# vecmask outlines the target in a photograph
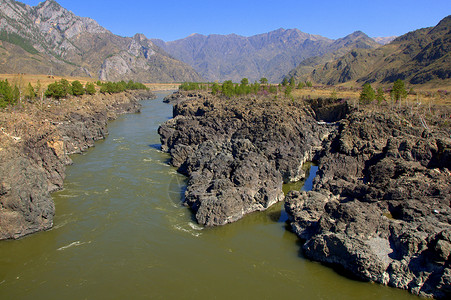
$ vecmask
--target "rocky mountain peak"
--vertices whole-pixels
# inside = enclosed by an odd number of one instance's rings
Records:
[[[134,35],[133,38],[135,40],[139,42],[146,41],[148,40],[146,36],[145,35],[141,33],[138,33]]]
[[[116,36],[92,19],[78,16],[63,7],[54,0],[48,0],[33,7],[11,0],[0,0],[0,31],[5,33],[1,41],[9,58],[0,63],[0,73],[14,73],[19,72],[44,74],[52,70],[55,75],[70,76],[94,76],[91,74],[101,74],[101,78],[105,80],[131,80],[145,82],[197,81],[201,79],[191,67],[174,59],[157,47],[142,34],[137,34],[133,38]]]
[[[55,35],[63,35],[55,38],[60,39],[65,38],[69,39],[82,33],[104,33],[108,32],[105,28],[101,27],[97,22],[89,18],[77,16],[63,7],[53,0],[47,0],[34,7],[34,23],[41,28],[39,30]]]

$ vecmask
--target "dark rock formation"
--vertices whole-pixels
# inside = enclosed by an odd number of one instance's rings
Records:
[[[235,221],[250,212],[265,209],[272,204],[283,199],[282,182],[296,181],[305,177],[302,167],[303,163],[312,159],[316,149],[321,148],[321,143],[334,127],[318,124],[316,111],[308,104],[294,102],[290,100],[280,100],[276,101],[272,98],[220,99],[206,93],[179,92],[166,99],[174,103],[174,119],[168,121],[159,128],[163,150],[170,152],[173,165],[190,178],[185,196],[185,203],[192,208],[199,223],[210,226],[221,225]],[[315,109],[319,110],[334,105],[342,110],[347,110],[347,105],[340,103],[333,104],[324,102],[316,105]]]
[[[318,161],[319,169],[311,192],[291,192],[287,195],[285,207],[293,230],[301,239],[306,257],[336,267],[357,278],[406,289],[415,294],[449,299],[451,279],[450,259],[451,247],[451,176],[450,167],[451,131],[446,122],[450,111],[425,121],[418,111],[396,112],[380,109],[353,110],[340,101],[318,100],[299,102],[251,97],[247,99],[220,99],[205,93],[182,92],[169,96],[166,101],[174,103],[174,119],[168,121],[159,128],[163,150],[170,152],[173,165],[190,177],[184,200],[193,210],[199,223],[207,225],[220,225],[237,220],[249,212],[263,209],[281,199],[281,183],[298,180],[304,176],[300,168],[307,159]]]
[[[294,232],[304,241],[303,248],[305,255],[309,258],[342,268],[361,279],[373,281],[408,290],[416,294],[441,298],[450,298],[450,259],[451,245],[449,237],[451,233],[451,179],[449,153],[451,146],[449,126],[442,129],[435,127],[428,131],[410,115],[401,113],[364,111],[351,113],[340,124],[339,130],[332,134],[323,151],[318,155],[319,169],[312,192],[292,192],[286,198],[286,207]]]
[[[56,101],[53,105],[57,106],[53,112],[50,103],[48,111],[33,111],[31,107],[29,112],[2,112],[2,124],[8,124],[7,119],[19,114],[20,120],[13,123],[11,128],[2,128],[0,151],[0,239],[16,239],[34,232],[52,228],[55,209],[50,192],[63,188],[63,182],[65,175],[65,166],[72,162],[68,154],[79,153],[93,146],[95,141],[104,138],[108,133],[106,126],[108,120],[116,118],[118,114],[136,112],[141,109],[138,100],[152,97],[152,93],[137,91],[135,92],[110,95],[87,96],[62,102]],[[22,127],[26,128],[19,137],[12,136],[6,132],[18,131]],[[78,107],[71,105],[72,101],[77,103]]]

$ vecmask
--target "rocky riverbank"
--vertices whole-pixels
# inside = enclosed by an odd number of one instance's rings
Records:
[[[65,175],[65,166],[71,163],[70,154],[80,153],[93,146],[95,141],[104,138],[108,134],[107,127],[107,122],[116,118],[119,114],[139,112],[140,108],[139,100],[148,99],[155,96],[149,91],[133,91],[116,94],[75,97],[62,100],[45,99],[39,103],[24,103],[0,112],[0,125],[1,129],[0,138],[0,239],[16,239],[31,233],[52,228],[55,209],[50,193],[62,188]]]
[[[305,161],[314,160],[319,163],[319,170],[311,192],[292,192],[287,195],[285,205],[293,231],[303,240],[303,251],[307,257],[337,267],[358,278],[406,289],[416,294],[444,298],[450,295],[451,212],[450,207],[451,188],[450,157],[451,142],[448,110],[441,117],[425,120],[412,110],[398,113],[366,108],[362,110],[351,109],[346,102],[329,100],[297,101],[270,98],[220,99],[205,93],[178,92],[167,98],[174,106],[174,117],[159,128],[163,149],[171,154],[172,164],[189,177],[184,201],[193,211],[199,223],[209,226],[220,225],[235,221],[250,212],[265,209],[273,203],[283,200],[282,183],[299,180],[305,176],[301,168]]]
[[[331,137],[317,156],[319,169],[311,192],[291,192],[286,198],[285,208],[289,215],[293,230],[304,241],[303,248],[306,257],[328,264],[340,267],[360,279],[373,281],[408,290],[412,293],[428,297],[447,298],[451,295],[451,271],[450,267],[451,239],[451,211],[450,207],[451,193],[451,152],[450,127],[429,125],[427,129],[417,116],[406,113],[355,111],[342,120],[338,129]]]

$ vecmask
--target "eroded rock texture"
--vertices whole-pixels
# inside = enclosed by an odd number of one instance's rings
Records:
[[[321,144],[334,127],[317,123],[317,109],[329,106],[337,107],[333,112],[339,117],[339,112],[348,110],[346,103],[315,103],[315,109],[308,103],[262,97],[250,97],[239,99],[221,99],[206,93],[179,92],[166,98],[174,104],[174,118],[168,121],[159,128],[163,150],[171,153],[172,164],[189,177],[188,187],[185,196],[185,203],[192,208],[199,223],[210,226],[226,224],[237,220],[247,213],[265,209],[273,203],[283,200],[282,183],[296,181],[305,177],[302,165],[307,161],[312,159],[316,150],[321,148]]]
[[[294,232],[304,241],[303,248],[305,255],[311,259],[341,267],[361,279],[374,281],[408,290],[419,295],[446,298],[450,296],[451,211],[450,207],[451,193],[450,153],[451,147],[449,127],[438,127],[427,130],[412,116],[390,112],[356,112],[340,122],[339,128],[331,137],[322,152],[318,155],[319,169],[312,192],[291,192],[286,199],[286,207]]]
[[[451,291],[450,255],[451,251],[451,174],[450,169],[451,131],[445,120],[450,117],[448,112],[427,121],[411,110],[396,112],[379,108],[350,109],[345,102],[328,100],[292,101],[271,98],[220,99],[205,93],[180,92],[170,96],[167,100],[174,103],[174,117],[159,128],[163,149],[171,154],[173,165],[190,177],[184,201],[192,208],[199,223],[210,226],[221,225],[237,220],[249,212],[262,209],[282,199],[281,183],[295,181],[304,177],[301,167],[306,160],[315,160],[320,166],[311,192],[291,192],[287,195],[285,207],[293,230],[303,242],[303,251],[308,258],[338,267],[355,277],[404,289],[416,294],[448,299]]]

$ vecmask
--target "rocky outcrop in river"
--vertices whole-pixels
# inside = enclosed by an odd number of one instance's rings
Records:
[[[251,97],[244,99],[220,99],[205,93],[180,92],[168,97],[168,101],[174,102],[174,118],[168,121],[159,128],[163,150],[171,153],[172,164],[189,177],[188,187],[185,196],[185,202],[195,213],[199,223],[210,226],[221,225],[235,221],[247,213],[266,209],[273,203],[283,200],[282,183],[296,181],[306,177],[302,168],[303,163],[312,159],[315,151],[321,148],[321,144],[334,127],[319,124],[315,118],[317,113],[328,104],[315,102],[315,111],[312,106],[287,100],[262,97]],[[336,115],[348,109],[346,104],[333,105]]]
[[[0,137],[0,239],[16,239],[34,232],[52,228],[55,209],[50,193],[62,188],[65,175],[65,166],[71,163],[70,154],[80,153],[93,146],[95,141],[104,138],[108,133],[106,125],[108,120],[116,118],[118,114],[138,112],[140,108],[139,100],[153,97],[152,93],[145,91],[136,91],[117,94],[76,97],[59,101],[47,99],[43,104],[25,104],[0,113],[1,132]]]
[[[292,229],[301,238],[303,251],[307,257],[341,269],[355,277],[404,289],[416,294],[443,298],[450,297],[451,210],[450,205],[451,190],[450,155],[451,150],[450,127],[445,123],[449,110],[442,117],[428,120],[429,126],[417,113],[350,109],[345,102],[328,100],[296,101],[270,98],[220,99],[205,93],[178,92],[166,99],[174,103],[174,117],[159,128],[163,149],[171,154],[172,164],[189,177],[184,201],[193,211],[199,223],[209,226],[220,225],[235,221],[250,212],[264,209],[283,198],[282,183],[299,180],[305,176],[301,167],[305,161],[316,160],[320,166],[311,192],[292,191],[287,195],[285,206]]]
[[[405,289],[419,295],[446,298],[451,295],[451,273],[450,264],[451,242],[451,180],[450,165],[451,144],[449,126],[431,126],[427,130],[416,116],[402,113],[355,111],[342,120],[338,129],[331,137],[318,155],[319,168],[312,192],[292,192],[287,196],[285,205],[294,231],[304,242],[303,249],[306,256],[314,260],[340,267],[361,279],[373,281]]]

